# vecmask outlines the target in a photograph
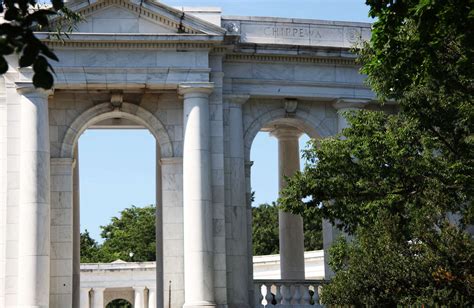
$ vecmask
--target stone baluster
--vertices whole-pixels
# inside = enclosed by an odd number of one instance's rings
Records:
[[[313,300],[315,304],[315,305],[319,305],[320,301],[320,296],[319,298],[320,291],[320,287],[321,286],[317,285],[312,286],[314,287],[314,291]]]
[[[276,303],[277,305],[281,304],[282,299],[281,288],[282,285],[279,283],[277,283],[275,284],[276,288],[276,292],[275,297]]]
[[[306,285],[302,285],[303,290],[302,303],[304,305],[309,305],[311,300],[309,285],[304,284]]]
[[[213,83],[185,83],[179,85],[179,93],[184,96],[183,116],[184,128],[183,163],[183,187],[184,253],[185,307],[195,307],[202,306],[211,307],[215,306],[214,292],[213,229],[213,214],[211,198],[211,167],[210,144],[209,107],[209,95],[213,89]]]
[[[48,92],[34,88],[32,84],[27,84],[23,87],[19,86],[18,91],[21,95],[21,119],[20,170],[20,184],[19,217],[20,225],[18,239],[18,266],[18,288],[17,292],[18,306],[23,307],[49,307],[50,279],[50,153],[48,106]]]
[[[294,292],[292,300],[292,304],[300,304],[302,299],[301,286],[302,285],[296,284],[292,287],[294,288]]]
[[[267,306],[273,306],[273,296],[271,291],[272,283],[267,283],[265,284],[266,292],[265,299],[267,302]]]
[[[260,283],[256,283],[255,285],[254,283],[254,307],[259,308],[264,307],[262,303],[262,302],[264,298],[262,294],[262,286]]]
[[[289,305],[291,304],[292,294],[291,285],[289,284],[284,284],[283,286],[282,284],[281,290],[283,298],[281,303],[284,305]]]

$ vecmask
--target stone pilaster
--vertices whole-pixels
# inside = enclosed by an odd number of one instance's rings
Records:
[[[246,190],[244,154],[244,140],[242,110],[242,105],[249,99],[249,95],[231,95],[223,97],[228,105],[228,133],[229,139],[227,148],[228,168],[228,177],[227,177],[229,188],[229,200],[226,206],[226,224],[230,225],[229,234],[226,234],[228,251],[227,253],[228,285],[228,303],[229,307],[248,307],[249,303],[248,290],[249,289],[248,280],[249,271],[248,256],[249,252],[247,243],[248,237]]]
[[[290,213],[279,211],[279,228],[280,250],[280,257],[281,279],[294,279],[296,280],[305,279],[304,262],[304,241],[303,220],[301,216]],[[278,139],[279,179],[279,191],[281,192],[287,185],[285,177],[291,176],[300,169],[299,137],[303,134],[298,130],[291,127],[279,127],[270,133]]]
[[[73,283],[72,287],[73,291],[73,307],[79,307],[80,305],[80,261],[80,204],[79,161],[79,153],[78,148],[79,144],[77,142],[74,153],[73,178],[73,225],[72,229],[73,235]]]
[[[184,136],[183,159],[184,243],[185,302],[184,307],[215,307],[214,285],[213,236],[213,216],[211,194],[211,172],[209,110],[209,95],[212,91],[213,85],[209,83],[200,84],[188,83],[180,85],[179,93],[184,96]]]
[[[20,85],[18,90],[21,95],[20,176],[20,191],[19,214],[20,223],[18,249],[19,253],[18,264],[18,306],[25,307],[49,307],[50,265],[50,155],[48,105],[48,97],[50,93],[42,90],[34,89],[31,84]]]

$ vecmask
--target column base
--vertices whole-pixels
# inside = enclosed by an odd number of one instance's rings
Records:
[[[199,302],[185,303],[183,306],[183,308],[192,308],[209,307],[216,307],[216,304],[212,302],[204,301],[197,301]]]

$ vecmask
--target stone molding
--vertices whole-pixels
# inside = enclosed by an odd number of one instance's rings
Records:
[[[47,90],[40,88],[36,88],[31,81],[22,81],[20,82],[15,82],[16,87],[17,91],[20,95],[27,96],[32,96],[32,97],[36,96],[40,97],[45,98],[45,99],[54,94],[54,90]]]
[[[207,95],[211,94],[214,88],[214,83],[208,82],[210,83],[191,82],[189,83],[180,83],[178,86],[178,91],[179,95],[199,94],[203,94]]]
[[[210,43],[188,42],[171,42],[167,41],[165,42],[153,41],[147,42],[139,41],[117,42],[91,41],[75,41],[69,40],[63,41],[43,40],[50,48],[64,48],[64,47],[77,49],[80,48],[88,49],[95,48],[122,49],[174,49],[172,50],[181,49],[193,49],[191,50],[203,49],[207,50],[212,48],[216,45]]]
[[[344,98],[339,98],[333,105],[333,106],[338,112],[342,112],[346,110],[353,110],[362,109],[366,107],[369,103],[369,100],[360,99]]]
[[[340,58],[332,57],[307,57],[295,55],[266,55],[244,54],[228,54],[225,58],[225,62],[255,62],[260,63],[264,62],[271,63],[299,63],[322,64],[352,65],[350,66],[356,66],[355,59]]]
[[[147,110],[137,105],[124,102],[118,111],[110,102],[99,104],[86,110],[74,120],[66,132],[61,144],[60,158],[72,158],[74,146],[82,133],[94,123],[110,118],[117,117],[122,117],[139,123],[148,128],[157,141],[160,146],[162,157],[173,157],[173,149],[171,140],[165,127],[158,118]]]
[[[183,162],[183,158],[181,157],[171,157],[167,158],[164,158],[160,159],[160,165],[167,165],[178,164],[182,164]]]
[[[278,139],[279,140],[291,140],[298,139],[303,133],[298,129],[294,127],[288,126],[279,126],[272,131],[271,130],[270,135]]]
[[[240,106],[244,104],[250,99],[250,95],[240,94],[227,94],[223,96],[224,101],[228,101],[231,105],[238,106]]]
[[[93,3],[93,4],[78,10],[77,12],[85,16],[91,15],[95,12],[103,9],[109,6],[113,5],[117,5],[121,7],[131,11],[150,21],[154,22],[169,29],[175,30],[182,29],[186,33],[196,34],[200,32],[187,26],[185,26],[171,19],[156,13],[128,1],[120,0],[106,0],[104,1],[100,1]]]

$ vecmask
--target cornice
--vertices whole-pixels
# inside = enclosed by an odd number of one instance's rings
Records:
[[[216,45],[212,43],[188,42],[160,42],[152,41],[148,42],[138,41],[106,42],[96,41],[75,41],[69,40],[63,41],[51,40],[43,40],[50,48],[63,48],[86,49],[156,49],[194,49],[192,50],[201,49],[210,50]]]
[[[324,64],[328,64],[349,65],[353,66],[356,65],[355,59],[336,58],[326,57],[306,57],[302,56],[280,55],[265,55],[243,54],[228,54],[225,58],[225,62],[245,62],[272,63],[276,62],[285,63]]]

